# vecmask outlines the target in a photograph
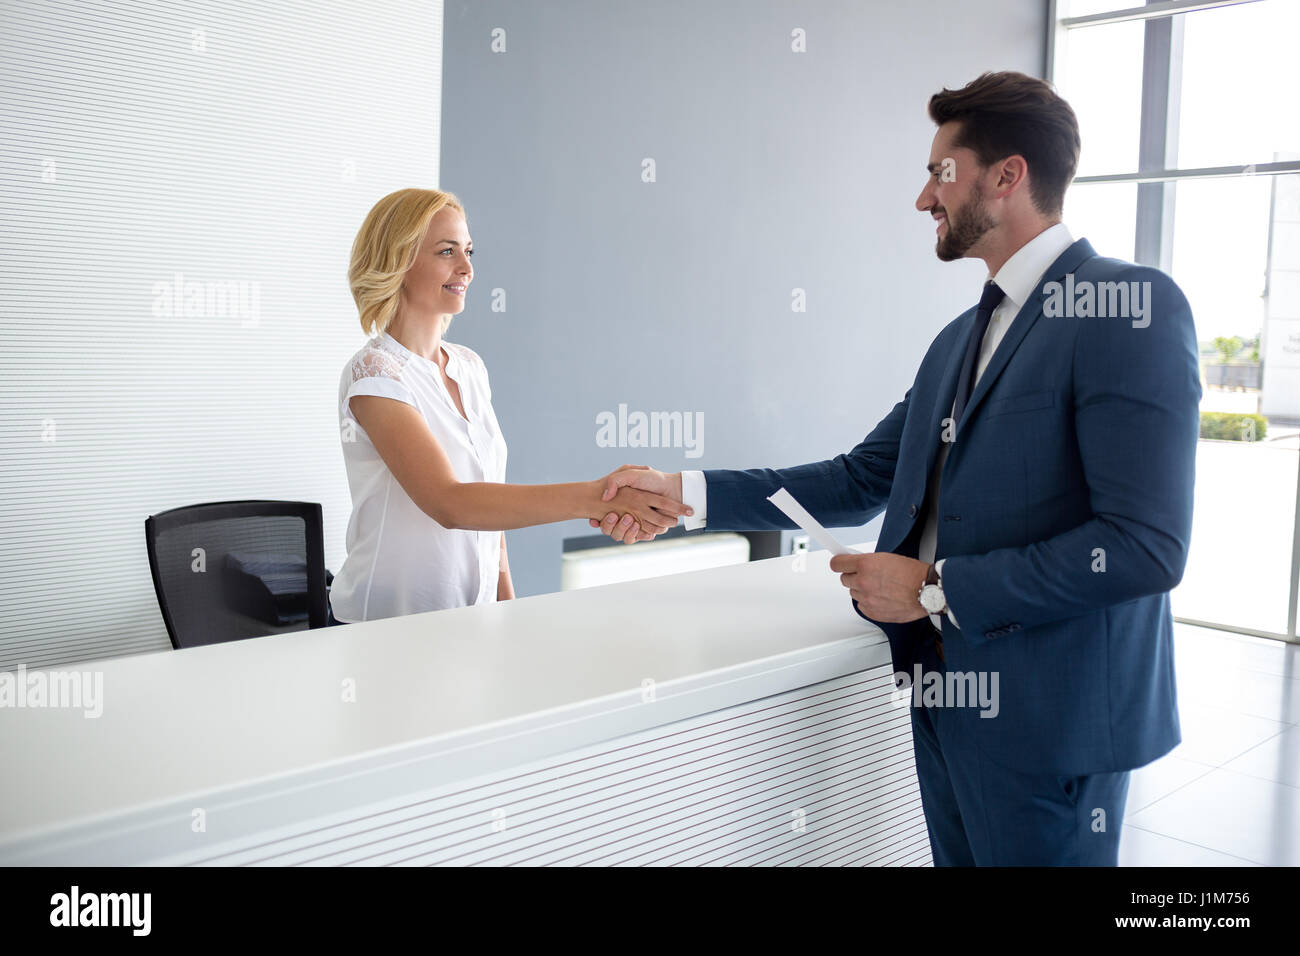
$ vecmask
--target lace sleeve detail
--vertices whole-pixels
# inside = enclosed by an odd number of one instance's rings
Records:
[[[418,403],[409,385],[403,379],[404,361],[399,357],[377,348],[366,348],[353,359],[350,368],[350,384],[343,398],[341,412],[349,415],[351,398],[358,395],[368,395],[393,399],[419,408]]]
[[[396,357],[378,349],[366,349],[353,359],[351,367],[351,381],[355,383],[366,378],[380,377],[392,379],[400,382],[403,363]]]

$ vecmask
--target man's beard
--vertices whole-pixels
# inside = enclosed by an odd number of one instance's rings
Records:
[[[996,225],[985,205],[985,194],[977,183],[969,199],[956,213],[950,209],[946,210],[949,232],[936,241],[936,254],[941,261],[953,261],[964,257],[977,241]]]

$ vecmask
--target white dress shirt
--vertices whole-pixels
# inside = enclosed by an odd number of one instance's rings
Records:
[[[1019,311],[1037,289],[1046,269],[1075,242],[1064,223],[1057,223],[1044,230],[1014,253],[991,279],[1001,288],[1005,295],[993,313],[983,338],[971,393]],[[950,444],[942,442],[928,485],[918,559],[928,564],[934,560],[937,537],[937,516],[940,478]],[[707,520],[707,491],[703,471],[682,471],[683,503],[694,509],[694,515],[681,517],[686,531],[705,527]],[[936,629],[942,629],[940,615],[929,615]],[[958,623],[950,606],[947,614],[953,626]],[[936,570],[942,575],[943,559],[936,563]]]
[[[487,370],[481,358],[470,348],[443,341],[447,375],[456,382],[467,417],[462,417],[436,363],[411,352],[385,331],[355,354],[342,371],[338,395],[343,453],[354,508],[346,532],[347,558],[332,583],[330,602],[336,619],[351,623],[496,601],[500,564],[501,531],[450,530],[437,523],[414,503],[384,462],[364,430],[351,414],[350,399],[357,395],[373,395],[402,401],[417,409],[449,459],[457,478],[463,482],[504,482],[507,448],[492,406]]]

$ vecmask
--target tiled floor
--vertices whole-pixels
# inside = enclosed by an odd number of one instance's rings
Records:
[[[1177,624],[1175,650],[1183,743],[1164,758],[1133,772],[1120,851],[1121,866],[1300,866],[1300,646]]]

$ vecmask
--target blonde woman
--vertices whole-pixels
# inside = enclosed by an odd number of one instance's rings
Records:
[[[507,448],[492,407],[487,369],[476,352],[443,338],[453,316],[462,311],[473,276],[472,247],[463,206],[450,192],[406,188],[382,198],[367,215],[353,247],[348,278],[364,331],[373,338],[346,363],[339,386],[342,445],[353,505],[346,538],[347,558],[332,584],[330,623],[350,623],[509,599],[514,596],[503,531],[564,520],[602,517],[611,510],[630,516],[649,534],[665,531],[690,510],[671,498],[623,487],[611,501],[602,501],[605,479],[564,484],[522,485],[504,483]]]

